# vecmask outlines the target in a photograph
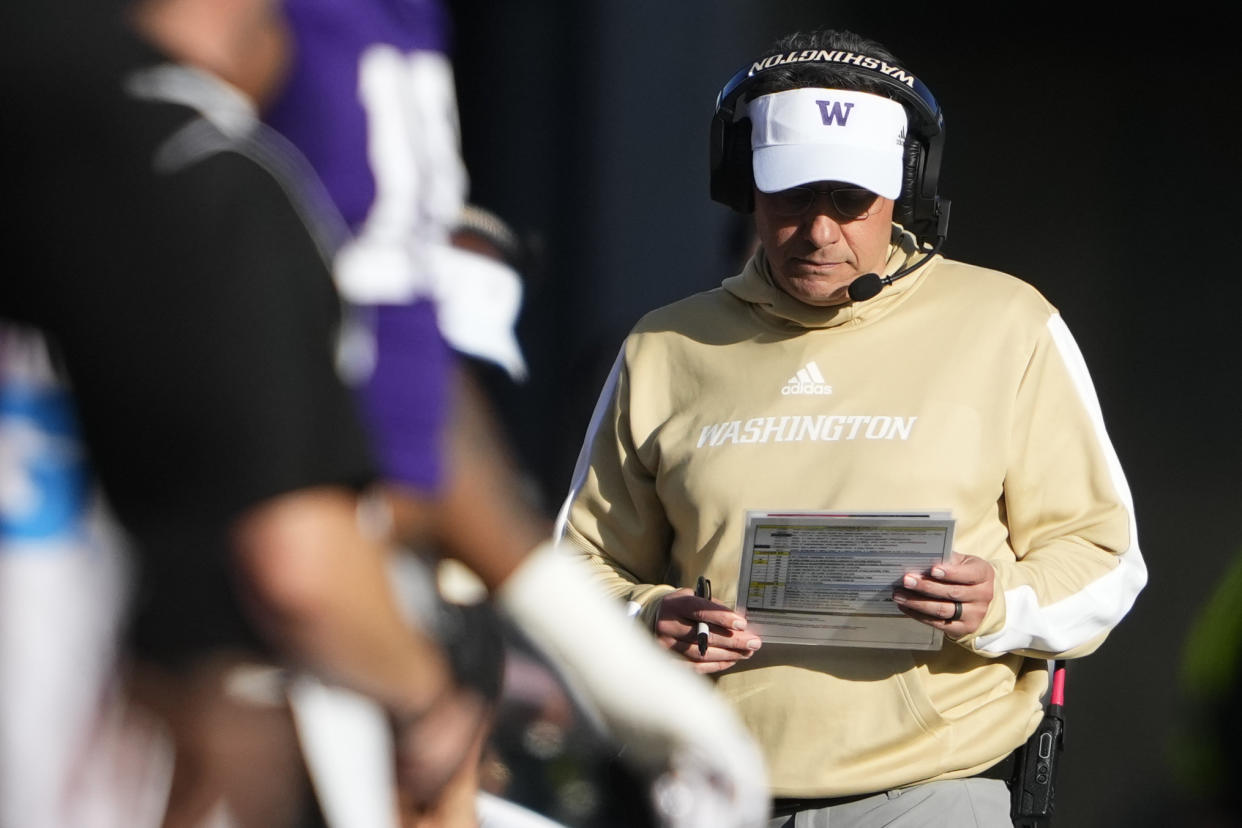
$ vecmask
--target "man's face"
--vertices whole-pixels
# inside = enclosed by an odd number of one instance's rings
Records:
[[[776,285],[794,298],[808,305],[829,306],[848,302],[846,288],[859,276],[871,272],[882,273],[888,256],[893,212],[893,201],[877,196],[868,209],[855,219],[835,206],[829,191],[853,186],[839,182],[816,182],[805,185],[818,193],[811,199],[802,188],[769,194],[756,190],[754,215],[757,233]],[[851,199],[857,200],[857,193],[844,193],[837,200],[848,207]],[[808,200],[810,204],[799,213],[796,208]]]

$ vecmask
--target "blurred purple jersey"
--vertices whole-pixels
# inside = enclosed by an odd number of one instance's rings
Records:
[[[368,110],[361,93],[360,70],[364,55],[378,47],[389,47],[399,53],[445,52],[447,16],[437,0],[286,0],[284,6],[294,37],[294,57],[287,85],[266,116],[269,123],[294,143],[309,160],[351,231],[358,234],[371,213],[377,199],[376,172],[371,165],[369,149],[377,112]],[[375,368],[358,393],[384,476],[424,491],[434,491],[441,479],[442,434],[448,402],[451,353],[437,327],[434,303],[423,294],[407,301],[360,306],[359,315],[369,323],[375,341]]]

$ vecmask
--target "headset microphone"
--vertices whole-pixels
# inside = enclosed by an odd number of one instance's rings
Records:
[[[874,272],[861,275],[851,282],[847,289],[847,293],[850,299],[855,302],[860,302],[868,300],[879,294],[884,287],[909,274],[926,264],[940,249],[944,241],[944,236],[940,235],[930,249],[925,251],[925,255],[914,264],[901,269],[889,276],[881,277]]]
[[[886,284],[891,284],[893,277],[882,279],[875,273],[867,273],[857,278],[851,282],[847,289],[848,296],[852,301],[859,302],[872,298],[879,293]]]

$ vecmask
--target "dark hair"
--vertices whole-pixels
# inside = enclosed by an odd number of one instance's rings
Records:
[[[861,91],[889,97],[893,97],[885,86],[864,72],[851,71],[848,64],[834,63],[803,62],[786,64],[766,70],[754,78],[745,96],[746,100],[771,93],[807,87],[820,87]],[[771,43],[764,55],[785,54],[807,50],[838,50],[852,52],[876,58],[895,65],[901,65],[901,61],[882,44],[847,30],[824,29],[810,32],[794,32]]]

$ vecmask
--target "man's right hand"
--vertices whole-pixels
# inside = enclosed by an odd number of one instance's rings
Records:
[[[662,599],[655,631],[660,644],[691,661],[696,672],[705,674],[721,672],[752,656],[762,643],[758,635],[747,631],[747,622],[745,618],[720,603],[694,595],[693,589],[683,588],[670,593]],[[701,654],[696,640],[699,622],[707,622],[709,631],[708,648]]]

